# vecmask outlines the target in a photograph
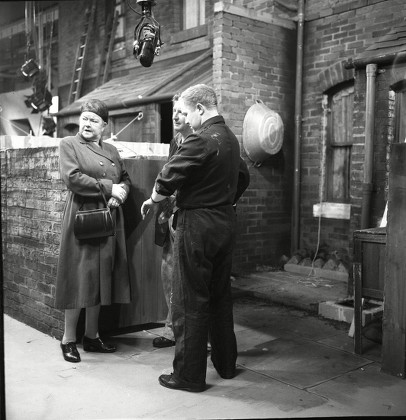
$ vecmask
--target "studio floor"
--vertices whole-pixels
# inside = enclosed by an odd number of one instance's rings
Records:
[[[157,349],[152,346],[152,339],[160,334],[160,328],[116,335],[107,339],[116,342],[118,352],[111,354],[85,353],[79,344],[82,363],[72,364],[63,361],[58,341],[5,315],[4,320],[6,403],[6,420],[123,419],[226,419],[370,416],[406,416],[406,381],[380,371],[381,345],[365,340],[365,353],[356,356],[353,350],[353,339],[348,337],[348,324],[323,318],[313,312],[287,302],[275,302],[271,299],[259,299],[253,292],[253,284],[241,279],[233,281],[235,328],[238,345],[237,376],[230,380],[221,379],[213,367],[208,353],[207,390],[201,393],[170,390],[159,385],[158,378],[161,373],[171,373],[174,347]],[[259,288],[266,298],[266,284],[273,294],[277,290],[286,297],[288,288],[280,286],[284,280],[265,281],[266,274],[260,274]],[[331,286],[325,291],[331,294]]]

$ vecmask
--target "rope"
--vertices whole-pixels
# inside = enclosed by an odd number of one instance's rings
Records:
[[[322,101],[323,114],[322,119],[322,144],[321,163],[320,178],[319,195],[319,199],[320,209],[318,219],[318,228],[317,243],[316,250],[312,262],[311,269],[308,274],[304,279],[306,282],[311,276],[315,276],[315,271],[314,263],[317,257],[320,245],[321,230],[322,208],[324,189],[325,168],[326,162],[326,141],[327,119],[327,115],[328,111],[327,102],[328,98],[325,94]],[[312,283],[314,287],[318,286]]]
[[[117,133],[115,135],[112,133],[110,138],[109,138],[104,141],[115,141],[115,138],[127,128],[136,120],[141,120],[143,117],[143,113],[141,110],[132,120]],[[122,144],[119,146],[130,151],[136,154],[133,150],[126,146]]]
[[[38,126],[38,138],[41,134],[40,130],[42,130],[42,124],[43,116],[41,112],[40,116],[40,120]]]
[[[136,120],[141,120],[143,117],[143,113],[140,111],[134,119],[130,121],[127,125],[118,132],[115,136],[116,137],[127,128]],[[112,136],[113,138],[113,135]]]

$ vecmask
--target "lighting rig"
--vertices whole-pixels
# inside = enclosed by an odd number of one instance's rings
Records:
[[[52,95],[47,88],[47,81],[46,72],[41,67],[41,59],[40,61],[40,66],[33,58],[29,58],[30,54],[31,40],[31,31],[34,35],[34,41],[36,38],[35,34],[36,29],[34,23],[34,2],[26,2],[25,8],[26,22],[25,21],[26,32],[27,48],[25,56],[25,63],[21,66],[20,70],[26,81],[32,81],[33,94],[26,97],[25,102],[26,106],[33,109],[32,113],[42,112],[48,109],[52,104]]]
[[[33,94],[26,97],[25,103],[27,107],[31,107],[33,109],[32,113],[42,112],[48,109],[52,104],[52,95],[46,87],[47,82],[46,79],[46,73],[44,70],[38,69],[34,76],[30,77],[34,79],[33,84]]]
[[[25,62],[21,68],[21,72],[23,75],[25,77],[29,79],[33,78],[39,71],[39,67],[37,63],[33,60],[35,59],[29,59],[29,60]]]
[[[137,12],[131,5],[129,0],[128,1],[128,5],[133,11],[142,16],[135,27],[134,32],[133,54],[135,58],[140,60],[141,65],[145,67],[149,67],[152,65],[155,55],[159,56],[160,49],[163,44],[160,38],[160,24],[153,18],[152,7],[156,5],[155,0],[137,0],[137,4],[141,4],[141,13]]]

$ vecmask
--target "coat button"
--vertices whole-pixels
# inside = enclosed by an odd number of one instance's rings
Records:
[[[99,162],[102,167],[103,165],[105,164],[101,161]]]
[[[115,166],[115,163],[112,163],[112,166]]]

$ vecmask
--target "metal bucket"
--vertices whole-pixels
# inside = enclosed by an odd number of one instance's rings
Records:
[[[245,116],[243,124],[243,145],[249,159],[256,164],[260,164],[272,155],[278,153],[282,147],[284,131],[283,122],[279,114],[270,109],[259,100],[249,108]]]

